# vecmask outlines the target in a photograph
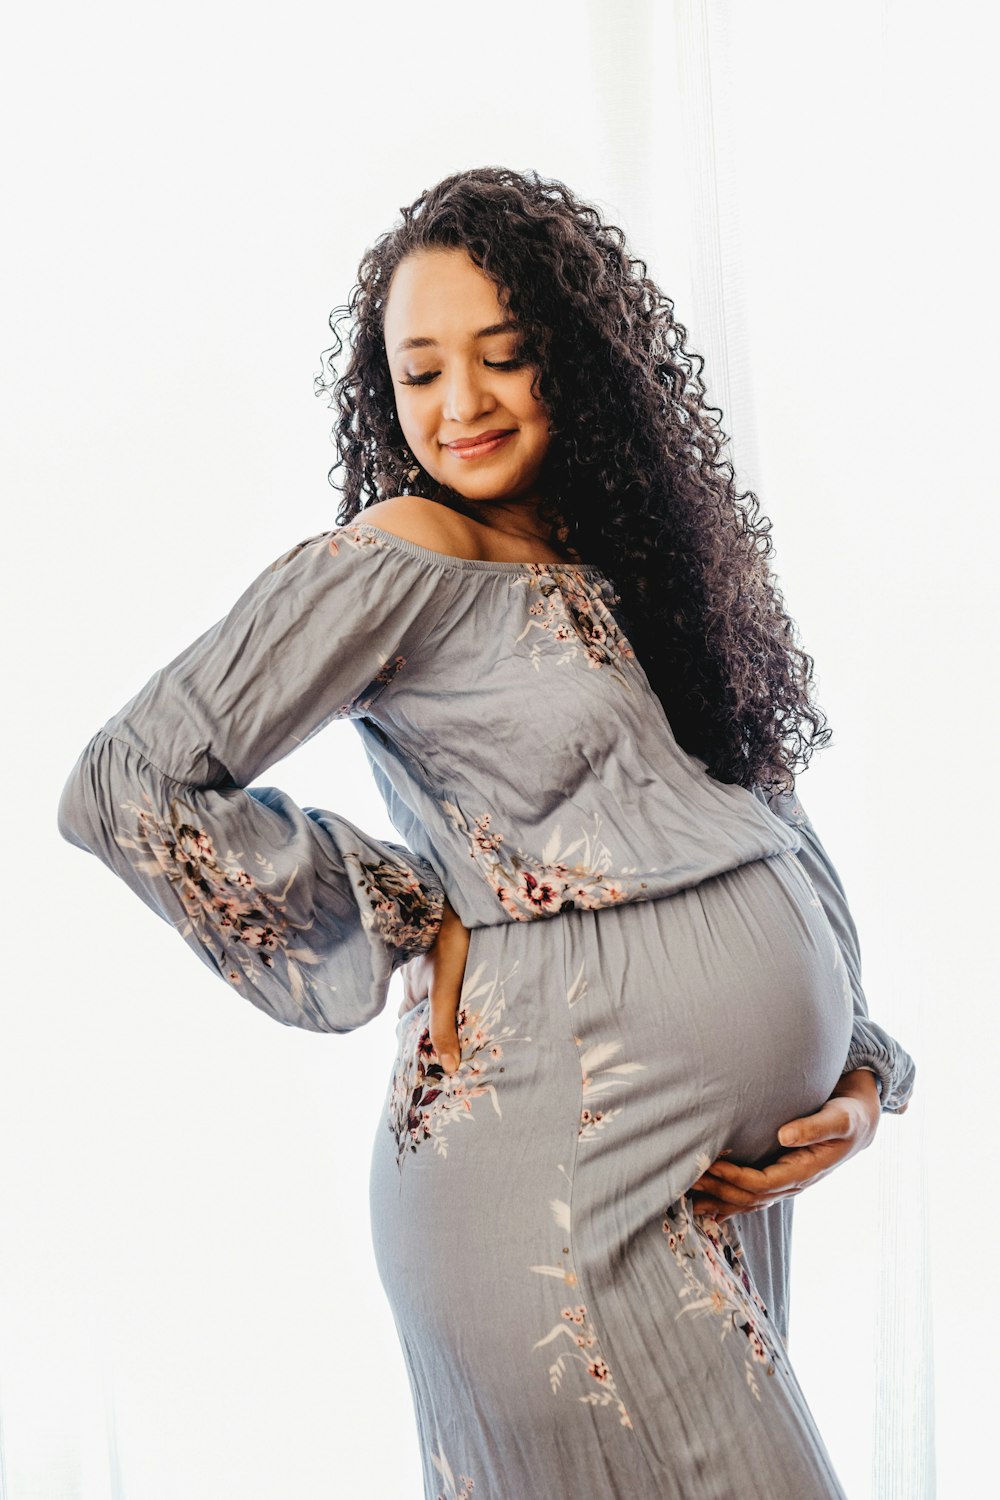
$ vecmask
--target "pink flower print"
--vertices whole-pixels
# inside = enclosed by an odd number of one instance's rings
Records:
[[[546,655],[544,641],[554,642],[559,649],[557,660],[565,661],[581,655],[588,668],[610,665],[620,674],[619,661],[635,656],[608,605],[621,600],[604,582],[570,575],[551,565],[539,564],[525,576],[525,584],[535,594],[527,608],[529,619],[518,640],[529,637],[529,660],[539,670]]]
[[[565,1375],[577,1362],[584,1366],[591,1379],[601,1387],[600,1393],[590,1390],[577,1396],[578,1400],[590,1405],[616,1406],[622,1426],[632,1426],[609,1367],[601,1354],[596,1352],[588,1354],[580,1351],[594,1351],[598,1341],[595,1329],[588,1319],[586,1305],[575,1305],[560,1308],[561,1320],[547,1334],[535,1341],[534,1348],[556,1345],[556,1357],[548,1369],[550,1389],[554,1395],[560,1392]],[[576,1276],[570,1264],[564,1261],[557,1265],[538,1265],[530,1267],[533,1272],[557,1278],[569,1285],[576,1285]],[[570,1211],[568,1202],[554,1199],[549,1206],[562,1233],[568,1235],[570,1228]],[[572,1347],[566,1350],[567,1339]]]
[[[757,1330],[751,1322],[738,1325],[749,1341],[753,1357],[758,1363],[767,1364],[769,1357],[766,1347]]]
[[[491,820],[491,814],[487,813],[482,815],[475,820],[472,838],[474,848],[486,853],[494,852],[499,849],[503,841],[502,835],[490,833],[489,828]]]
[[[176,845],[177,853],[194,861],[212,861],[216,857],[210,835],[204,830],[185,824],[177,829]]]
[[[578,1133],[581,1141],[588,1141],[604,1131],[622,1112],[623,1106],[595,1107],[593,1101],[613,1090],[617,1092],[626,1082],[629,1075],[645,1070],[646,1064],[616,1061],[623,1045],[617,1041],[594,1043],[581,1051],[580,1056],[582,1094],[584,1102],[582,1106]]]
[[[503,835],[490,831],[491,814],[482,813],[469,823],[461,807],[443,797],[440,806],[458,833],[467,839],[470,855],[506,912],[515,920],[523,921],[552,915],[569,906],[585,909],[596,909],[639,897],[647,883],[639,879],[627,885],[607,873],[613,858],[612,850],[598,837],[602,819],[595,814],[593,831],[573,830],[568,841],[563,836],[561,824],[550,833],[538,859],[505,846]]]
[[[376,674],[375,680],[381,684],[388,684],[406,663],[406,657],[398,655],[382,666]]]
[[[523,871],[517,894],[531,908],[540,912],[557,912],[560,908],[564,885],[556,879],[539,878],[530,871]]]
[[[297,936],[305,928],[289,919],[286,909],[295,874],[280,880],[273,864],[258,851],[254,852],[256,878],[244,868],[249,856],[243,851],[218,851],[208,830],[189,821],[193,810],[180,798],[172,799],[162,812],[145,796],[142,802],[126,801],[122,808],[134,818],[131,834],[123,829],[116,834],[122,850],[134,850],[144,862],[143,868],[162,876],[178,898],[188,921],[181,934],[194,937],[219,960],[220,972],[233,983],[260,977],[261,969],[273,970],[280,960],[294,994],[304,999],[322,993],[307,966],[317,960],[297,946]],[[376,916],[362,912],[362,925],[378,925],[385,941],[410,951],[423,951],[440,924],[442,898],[424,888],[413,869],[393,863],[366,865],[358,854],[347,851],[345,861],[355,861]]]
[[[262,949],[268,951],[275,949],[278,943],[278,935],[272,927],[247,927],[242,934],[242,939],[250,949]]]
[[[667,1209],[662,1228],[669,1248],[682,1273],[683,1283],[678,1293],[685,1302],[677,1316],[687,1314],[716,1316],[722,1320],[722,1337],[735,1328],[745,1336],[749,1353],[744,1361],[748,1388],[759,1402],[760,1390],[754,1374],[754,1365],[763,1365],[767,1375],[773,1375],[782,1357],[778,1341],[771,1338],[767,1329],[768,1311],[743,1266],[743,1253],[734,1229],[725,1222],[691,1212],[689,1195],[684,1195]]]
[[[483,979],[484,965],[480,965],[463,979],[463,999],[456,1016],[462,1056],[457,1074],[446,1076],[432,1043],[425,1012],[410,1010],[410,1031],[401,1041],[390,1087],[387,1125],[396,1142],[397,1164],[401,1168],[408,1149],[414,1152],[423,1141],[432,1140],[437,1154],[447,1156],[449,1128],[459,1120],[475,1120],[474,1102],[489,1095],[495,1115],[502,1118],[499,1096],[504,1068],[492,1070],[497,1082],[490,1081],[491,1070],[486,1058],[503,1056],[503,1043],[514,1040],[531,1041],[530,1037],[514,1035],[514,1029],[501,1023],[506,1005],[503,980],[496,970],[489,979]]]

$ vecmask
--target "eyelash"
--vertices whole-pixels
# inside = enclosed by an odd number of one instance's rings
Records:
[[[504,371],[510,371],[522,367],[525,361],[517,359],[500,362],[483,361],[489,368]],[[404,377],[401,383],[413,386],[426,385],[436,377],[437,372],[429,372],[422,376],[414,378]]]

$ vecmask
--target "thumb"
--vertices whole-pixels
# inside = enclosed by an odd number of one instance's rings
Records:
[[[821,1109],[807,1116],[797,1118],[782,1125],[777,1132],[777,1139],[782,1146],[803,1146],[829,1139],[841,1133],[826,1103]]]

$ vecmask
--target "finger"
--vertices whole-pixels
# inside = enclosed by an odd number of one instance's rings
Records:
[[[730,1217],[738,1212],[751,1210],[742,1210],[735,1206],[722,1200],[706,1195],[700,1195],[692,1201],[692,1213],[697,1217],[710,1217],[720,1221]]]
[[[740,1168],[728,1163],[716,1164],[693,1185],[733,1202],[733,1194],[746,1193],[758,1198],[762,1196],[785,1196],[826,1174],[851,1152],[850,1141],[832,1140],[806,1147],[794,1148],[764,1169]]]
[[[842,1138],[851,1133],[852,1125],[850,1111],[837,1099],[831,1099],[813,1114],[797,1118],[782,1125],[777,1132],[778,1142],[784,1146],[808,1145],[818,1141]]]
[[[456,1071],[460,1065],[461,1050],[457,1026],[457,1014],[461,991],[461,983],[451,979],[436,976],[431,985],[430,1008],[430,1039],[445,1071],[449,1073]]]
[[[724,1204],[731,1212],[751,1208],[758,1204],[761,1196],[759,1192],[742,1188],[730,1183],[707,1177],[688,1191],[696,1190],[703,1196],[718,1204]]]
[[[726,1182],[754,1190],[762,1188],[765,1184],[763,1170],[721,1160],[712,1163],[703,1175],[721,1182]]]
[[[745,1206],[738,1206],[708,1195],[698,1194],[692,1201],[692,1212],[698,1215],[708,1215],[717,1219],[728,1218],[740,1213],[744,1214],[771,1207],[778,1200],[770,1198],[760,1198]]]

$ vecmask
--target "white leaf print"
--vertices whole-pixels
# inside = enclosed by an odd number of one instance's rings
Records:
[[[567,1002],[569,1009],[585,996],[587,989],[587,982],[584,976],[584,962],[581,962],[579,969],[567,993]]]
[[[454,1488],[455,1483],[454,1478],[447,1459],[443,1453],[439,1455],[432,1453],[431,1458],[435,1466],[446,1481],[448,1485]]]
[[[555,1221],[559,1227],[569,1232],[571,1227],[569,1204],[561,1200],[550,1200],[550,1206],[552,1210]]]
[[[302,963],[315,965],[323,962],[323,956],[306,949],[294,949],[290,948],[286,950],[287,957]]]
[[[484,960],[477,967],[472,974],[463,980],[462,993],[462,998],[465,1003],[470,1003],[488,990],[490,986],[486,981],[480,982],[486,965]]]
[[[561,825],[558,825],[554,830],[544,848],[541,857],[542,863],[549,865],[557,862],[559,858],[559,850],[561,842]]]
[[[580,1056],[581,1067],[588,1072],[596,1069],[621,1050],[622,1043],[618,1041],[611,1041],[591,1047]]]
[[[585,1090],[585,1096],[588,1106],[598,1097],[603,1095],[613,1088],[616,1081],[610,1078],[604,1078],[604,1079],[588,1083]]]
[[[565,1324],[558,1324],[552,1329],[550,1333],[534,1343],[532,1347],[537,1348],[543,1346],[561,1335],[565,1335],[575,1342],[575,1335],[572,1329]]]

